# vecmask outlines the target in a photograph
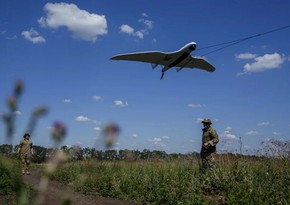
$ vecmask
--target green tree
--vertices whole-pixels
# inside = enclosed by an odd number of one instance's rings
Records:
[[[0,153],[6,155],[10,155],[12,153],[13,147],[11,144],[4,144],[0,145]]]
[[[34,145],[33,148],[33,153],[34,151],[33,155],[32,162],[37,163],[41,163],[45,162],[46,158],[48,151],[47,153],[47,148],[40,146]]]
[[[150,150],[146,149],[144,149],[141,153],[141,159],[145,160],[149,160],[152,156],[152,154]]]
[[[116,150],[106,150],[105,153],[105,159],[110,160],[117,160],[118,158],[118,154]]]

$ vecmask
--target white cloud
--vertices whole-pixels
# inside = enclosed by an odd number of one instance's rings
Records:
[[[148,141],[153,143],[154,146],[161,147],[167,147],[167,145],[163,142],[162,138],[156,137],[153,139],[149,139]]]
[[[37,43],[44,43],[46,40],[41,36],[40,36],[38,32],[32,28],[28,31],[24,31],[22,32],[22,36],[27,40],[31,42],[36,44]]]
[[[144,27],[147,29],[152,29],[154,24],[154,22],[150,20],[143,19],[139,19],[139,22],[142,23],[143,23]],[[148,30],[144,31],[145,32]]]
[[[60,27],[65,27],[73,33],[73,37],[76,38],[88,41],[95,41],[99,35],[104,35],[108,33],[107,28],[107,22],[105,16],[87,12],[87,11],[79,9],[75,4],[61,3],[47,3],[44,7],[45,13],[46,11],[46,16],[40,18],[38,21],[41,26],[56,29]]]
[[[94,127],[93,130],[98,131],[102,130],[101,129],[100,127]]]
[[[243,72],[238,74],[238,75],[242,75],[247,73],[258,72],[262,72],[267,70],[276,69],[280,67],[283,63],[285,59],[285,57],[284,56],[277,53],[272,53],[274,54],[266,54],[263,56],[256,57],[254,58],[255,62],[251,63],[247,63],[244,67],[244,68]]]
[[[72,103],[71,99],[64,99],[63,102],[66,103]]]
[[[12,36],[11,36],[6,37],[6,39],[10,40],[14,40],[19,38],[15,35]]]
[[[261,122],[256,125],[260,126],[266,126],[270,125],[270,122]]]
[[[144,37],[144,33],[141,31],[137,31],[135,34],[138,38],[143,39]]]
[[[82,122],[90,122],[94,124],[101,124],[101,122],[93,119],[87,118],[89,117],[83,116],[82,115],[77,117],[76,116],[75,121]]]
[[[280,133],[275,131],[272,133],[276,136],[279,136],[280,134]]]
[[[93,100],[97,101],[97,102],[103,99],[102,98],[101,96],[92,96]]]
[[[148,16],[146,13],[142,13],[142,16],[143,18],[139,19],[138,22],[141,23],[141,24],[143,28],[139,30],[135,31],[135,29],[131,26],[127,24],[123,24],[118,28],[120,28],[120,32],[137,37],[140,39],[143,39],[145,34],[146,35],[150,33],[148,32],[153,29],[154,21],[146,19],[144,19],[149,17]]]
[[[19,111],[15,111],[14,114],[15,115],[21,115],[22,114],[21,111],[17,110]]]
[[[131,136],[136,138],[138,135],[136,134],[131,134],[133,135]]]
[[[157,142],[161,142],[163,140],[160,138],[156,137],[151,141]]]
[[[114,100],[114,105],[117,107],[127,107],[128,105],[128,103],[126,102],[124,102],[120,100],[116,100],[115,102]]]
[[[229,131],[231,130],[226,130],[220,135],[223,137],[229,139],[236,140],[237,138],[238,137],[234,134]]]
[[[162,136],[161,138],[166,140],[170,138],[171,137],[166,136]]]
[[[206,105],[204,104],[196,104],[190,103],[192,104],[188,104],[188,107],[193,108],[199,108],[206,107]]]
[[[257,131],[252,131],[254,130],[250,131],[249,131],[245,133],[245,135],[250,136],[256,136],[261,134]]]
[[[235,57],[238,59],[252,59],[256,57],[256,54],[248,53],[244,53],[240,54],[236,54]]]
[[[126,34],[138,37],[139,39],[143,39],[144,37],[144,33],[143,35],[142,31],[136,31],[135,33],[135,29],[128,25],[123,24],[123,25],[120,26],[120,30],[122,33],[126,33]]]
[[[120,31],[127,34],[132,35],[134,35],[134,28],[131,27],[131,26],[123,24],[123,25],[120,26]]]
[[[201,123],[203,120],[203,118],[197,118],[196,121],[196,123]]]
[[[2,30],[1,32],[0,30],[0,35],[6,36],[4,37],[9,40],[14,40],[19,38],[15,35],[11,36],[7,36],[7,31],[6,30]]]
[[[88,117],[84,116],[79,116],[74,120],[81,122],[91,121],[90,120]]]

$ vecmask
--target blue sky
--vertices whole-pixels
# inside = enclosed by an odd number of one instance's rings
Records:
[[[100,131],[105,124],[112,122],[117,123],[121,128],[121,132],[116,141],[114,149],[163,150],[169,153],[175,152],[186,153],[199,150],[201,145],[201,118],[211,118],[220,138],[219,151],[239,151],[239,138],[242,137],[243,151],[261,149],[260,142],[270,139],[280,139],[289,140],[290,132],[290,77],[290,28],[260,36],[205,56],[208,61],[216,67],[216,72],[210,73],[200,70],[184,69],[178,73],[173,69],[166,72],[164,78],[160,81],[161,67],[152,70],[150,64],[135,62],[109,60],[112,56],[123,53],[147,51],[175,51],[191,41],[197,42],[197,50],[192,52],[192,56],[200,56],[215,49],[200,49],[205,47],[262,33],[281,27],[290,25],[290,1],[260,0],[232,1],[192,1],[187,0],[181,1],[125,0],[121,1],[82,0],[76,1],[31,1],[10,0],[0,2],[0,92],[0,115],[8,111],[6,99],[12,93],[14,81],[21,79],[24,83],[25,91],[20,100],[13,143],[17,144],[21,139],[31,113],[36,106],[46,106],[49,110],[48,114],[39,120],[32,136],[34,144],[48,147],[53,145],[50,135],[52,123],[59,120],[67,126],[68,134],[62,144],[89,147],[98,147]],[[0,143],[5,143],[5,125],[0,123]]]

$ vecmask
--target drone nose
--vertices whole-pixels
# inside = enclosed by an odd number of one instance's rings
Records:
[[[194,43],[192,46],[191,44],[190,50],[192,50],[192,51],[196,49],[196,45]]]

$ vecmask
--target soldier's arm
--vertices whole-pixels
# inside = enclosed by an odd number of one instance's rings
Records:
[[[208,143],[212,146],[216,145],[219,141],[218,135],[215,130],[211,128],[209,131],[211,135],[212,138]]]
[[[22,144],[22,140],[21,139],[17,152],[19,155],[21,152]]]
[[[30,152],[33,156],[34,152],[33,147],[33,143],[31,141],[30,148]]]

